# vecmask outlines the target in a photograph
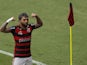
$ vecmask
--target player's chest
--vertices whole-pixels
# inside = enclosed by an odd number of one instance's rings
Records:
[[[21,35],[28,34],[32,32],[32,28],[30,27],[29,27],[25,29],[20,28],[16,28],[15,33],[19,35]]]

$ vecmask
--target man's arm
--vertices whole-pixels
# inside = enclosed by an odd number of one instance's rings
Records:
[[[10,30],[6,28],[8,24],[7,22],[6,22],[2,24],[0,28],[0,31],[6,33],[8,33]]]
[[[1,32],[8,33],[10,32],[10,29],[8,28],[6,28],[9,22],[15,19],[12,17],[7,20],[6,21],[6,22],[1,25],[0,30]]]
[[[42,26],[43,24],[42,20],[39,18],[39,16],[34,13],[33,12],[31,16],[36,18],[36,22],[38,23],[35,24],[35,28],[38,28]]]

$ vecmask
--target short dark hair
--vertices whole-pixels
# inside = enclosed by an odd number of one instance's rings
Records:
[[[23,19],[21,18],[24,17],[29,17],[27,13],[21,13],[18,17],[19,20]]]

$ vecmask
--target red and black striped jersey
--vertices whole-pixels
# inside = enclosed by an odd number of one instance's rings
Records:
[[[30,46],[31,44],[31,35],[34,28],[35,30],[35,25],[30,24],[28,25],[27,26],[25,30],[24,30],[19,26],[14,26],[10,27],[11,33],[13,34],[15,43],[14,56],[15,57],[27,57],[31,56]]]

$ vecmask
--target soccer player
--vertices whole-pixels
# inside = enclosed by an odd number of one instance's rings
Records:
[[[37,14],[33,13],[32,14],[31,16],[35,18],[36,20],[36,24],[29,24],[29,18],[27,14],[28,13],[22,13],[18,16],[19,22],[20,23],[15,26],[7,27],[8,23],[12,21],[14,21],[14,17],[12,17],[7,20],[6,21],[5,23],[1,25],[0,30],[1,32],[8,33],[12,33],[12,34],[14,38],[15,43],[14,54],[13,65],[32,65],[32,59],[30,47],[31,43],[31,38],[32,36],[31,35],[33,30],[38,28],[42,26],[43,24],[41,20]]]

